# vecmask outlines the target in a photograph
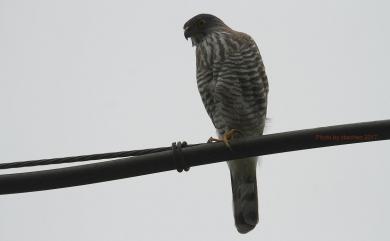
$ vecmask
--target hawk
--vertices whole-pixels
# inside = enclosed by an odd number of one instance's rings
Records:
[[[199,14],[187,21],[184,26],[184,35],[186,39],[190,38],[193,46],[196,46],[196,75],[198,89],[203,103],[219,137],[229,146],[228,140],[257,135],[262,135],[265,124],[267,105],[268,83],[262,58],[255,42],[248,34],[236,31],[227,26],[221,19],[209,14]],[[259,220],[258,209],[257,183],[256,176],[257,156],[236,160],[227,161],[230,170],[233,200],[233,205],[235,224],[239,233],[247,233],[255,227]]]

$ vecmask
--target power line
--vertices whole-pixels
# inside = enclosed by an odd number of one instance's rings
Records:
[[[16,162],[0,163],[0,169],[6,169],[15,168],[28,167],[46,165],[60,164],[80,162],[90,161],[95,160],[99,160],[116,158],[123,157],[138,156],[153,153],[164,151],[173,149],[171,147],[161,147],[157,148],[147,149],[127,151],[115,152],[95,154],[89,155],[75,156],[59,158],[55,158],[35,160],[24,161]],[[192,146],[199,144],[189,145]]]
[[[204,165],[234,159],[308,149],[339,145],[385,140],[390,139],[390,120],[377,121],[340,125],[294,131],[279,133],[234,140],[230,142],[231,150],[222,143],[214,143],[197,145],[184,148],[179,148],[133,157],[129,157],[97,163],[49,170],[12,174],[0,175],[0,194],[7,194],[38,191],[75,186],[114,180],[172,170],[180,170],[195,166]]]

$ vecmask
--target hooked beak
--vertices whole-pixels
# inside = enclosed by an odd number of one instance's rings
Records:
[[[186,39],[187,41],[189,37],[191,37],[190,27],[188,26],[184,28],[184,36]]]

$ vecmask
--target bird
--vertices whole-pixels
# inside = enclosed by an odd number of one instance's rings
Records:
[[[201,13],[191,18],[183,25],[185,39],[190,38],[196,54],[196,76],[198,90],[205,108],[216,130],[219,139],[211,138],[211,140],[223,141],[230,148],[229,141],[263,134],[265,124],[267,108],[267,99],[269,87],[264,65],[257,45],[251,36],[245,33],[233,30],[220,19],[212,14]],[[230,172],[233,202],[233,209],[235,224],[238,232],[242,234],[247,233],[255,228],[259,220],[256,170],[258,157],[249,157],[241,159],[227,161]]]

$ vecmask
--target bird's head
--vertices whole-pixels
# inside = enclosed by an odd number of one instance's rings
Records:
[[[210,14],[200,14],[195,16],[189,20],[184,24],[184,35],[186,39],[191,38],[192,44],[196,46],[198,44],[203,41],[204,38],[209,34],[225,28],[227,28],[227,27],[222,20],[221,20],[215,16]]]

